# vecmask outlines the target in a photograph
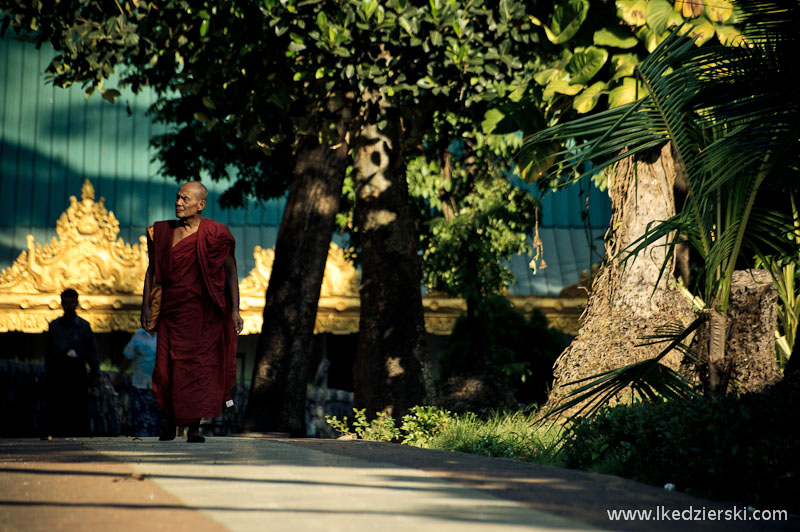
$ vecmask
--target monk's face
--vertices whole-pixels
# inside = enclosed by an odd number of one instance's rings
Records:
[[[176,217],[182,219],[191,218],[200,214],[206,204],[206,199],[201,199],[202,189],[200,186],[193,183],[186,183],[180,187],[176,197],[175,207]]]

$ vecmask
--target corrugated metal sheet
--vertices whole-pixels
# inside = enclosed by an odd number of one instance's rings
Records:
[[[37,50],[29,44],[13,41],[8,34],[0,45],[0,202],[0,267],[8,267],[25,247],[25,236],[31,232],[38,242],[49,242],[55,235],[56,220],[68,205],[69,195],[79,196],[84,178],[91,179],[97,197],[103,197],[120,222],[120,238],[136,242],[146,226],[155,220],[173,217],[176,183],[158,175],[158,163],[152,162],[153,152],[149,147],[149,138],[163,131],[163,126],[154,123],[145,115],[153,96],[146,92],[135,97],[127,91],[114,105],[95,95],[87,99],[80,87],[61,89],[47,83],[42,74],[54,53],[47,47]],[[282,202],[276,201],[248,208],[224,211],[212,200],[205,215],[229,225],[237,241],[237,256],[242,277],[253,267],[252,249],[255,245],[270,246],[274,243],[282,211]],[[206,183],[213,196],[225,189],[224,184]]]
[[[134,243],[153,220],[173,218],[176,183],[159,175],[148,139],[164,130],[145,115],[153,96],[147,93],[134,96],[126,91],[113,105],[96,95],[87,99],[80,87],[61,89],[48,84],[42,74],[54,52],[47,47],[37,50],[29,44],[11,40],[10,33],[0,43],[0,235],[0,269],[9,266],[26,246],[25,237],[31,232],[39,243],[49,242],[55,235],[56,220],[67,207],[70,194],[79,197],[83,179],[90,178],[98,198],[105,197],[107,209],[113,211],[120,223],[120,238]],[[561,287],[578,281],[581,271],[590,268],[590,245],[580,218],[581,205],[585,198],[576,186],[544,198],[540,229],[548,267],[534,276],[528,266],[529,258],[516,257],[509,262],[518,280],[511,292],[518,295],[557,295]],[[282,201],[272,201],[242,209],[223,210],[212,199],[226,188],[224,183],[205,183],[213,196],[205,215],[228,225],[236,239],[240,276],[244,277],[254,266],[252,251],[255,246],[270,247],[274,245],[283,207]],[[592,239],[603,235],[608,222],[610,209],[606,195],[593,188],[589,194],[592,207]]]

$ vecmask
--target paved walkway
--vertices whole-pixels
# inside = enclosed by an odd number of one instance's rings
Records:
[[[204,444],[189,444],[184,441],[159,442],[154,438],[120,438],[55,439],[51,441],[0,438],[0,530],[17,531],[161,531],[302,531],[306,530],[357,531],[446,531],[679,530],[798,530],[800,521],[761,523],[737,521],[610,521],[606,510],[613,509],[730,509],[738,506],[714,503],[612,477],[448,452],[423,450],[400,445],[355,441],[274,439],[237,437],[211,438]]]

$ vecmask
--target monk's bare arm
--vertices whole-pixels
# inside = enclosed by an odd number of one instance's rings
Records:
[[[226,287],[232,303],[231,316],[236,333],[240,333],[243,328],[243,320],[240,315],[239,310],[239,299],[238,274],[235,260],[232,254],[229,254],[225,261]]]
[[[152,265],[149,265],[145,276],[143,291],[141,315],[140,318],[142,328],[147,329],[147,326],[151,318],[151,291],[153,284],[153,269]]]

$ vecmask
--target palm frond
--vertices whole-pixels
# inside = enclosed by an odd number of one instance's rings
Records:
[[[669,343],[658,355],[652,358],[569,382],[565,386],[584,384],[570,391],[561,403],[544,415],[544,420],[554,418],[579,406],[573,414],[575,416],[583,414],[592,415],[612,398],[629,387],[641,397],[649,399],[656,397],[673,398],[691,396],[697,393],[688,380],[670,368],[660,364],[660,360],[679,345],[706,320],[705,316],[700,316],[681,332],[663,340]]]
[[[774,254],[782,256],[791,256],[797,252],[797,244],[790,236],[795,232],[794,221],[791,214],[771,209],[759,208],[754,208],[751,214],[748,230],[743,241],[743,248],[747,249],[753,256],[764,256]]]
[[[649,335],[643,335],[640,339],[644,341],[635,347],[655,345],[672,342],[683,334],[685,329],[684,325],[680,323],[670,323],[656,328],[655,334]],[[690,346],[685,344],[682,341],[677,343],[673,343],[673,349],[677,349],[682,355],[699,364],[700,359],[695,349]]]

